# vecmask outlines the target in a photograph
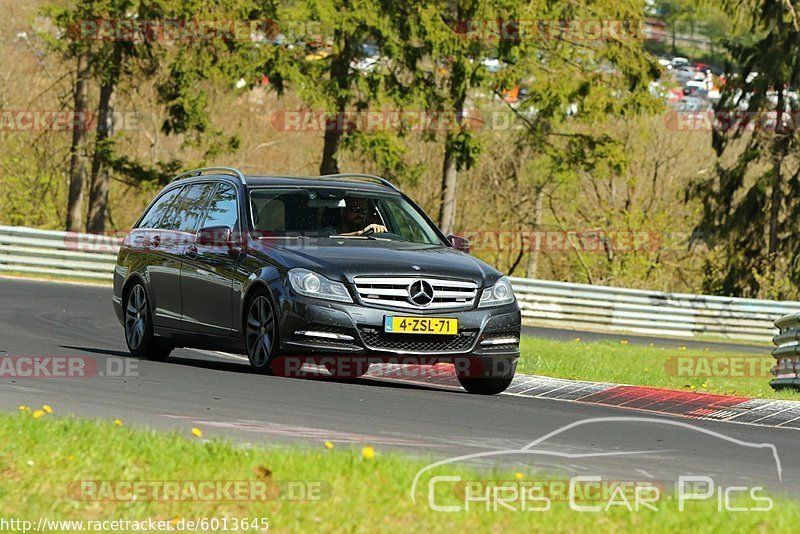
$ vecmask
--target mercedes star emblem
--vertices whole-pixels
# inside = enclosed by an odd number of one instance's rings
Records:
[[[408,288],[409,298],[410,302],[419,306],[426,306],[433,301],[434,292],[431,284],[423,280],[415,280]]]

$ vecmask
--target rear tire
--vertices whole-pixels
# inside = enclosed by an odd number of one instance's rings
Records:
[[[278,339],[277,332],[277,323],[273,305],[265,289],[257,289],[250,297],[246,306],[243,330],[245,334],[245,342],[248,358],[252,369],[258,373],[268,375],[274,375],[275,371],[271,367],[277,356]]]
[[[516,371],[517,361],[504,363],[501,370],[486,372],[484,376],[474,378],[457,375],[458,380],[462,387],[470,394],[491,395],[499,394],[507,389],[513,380]]]
[[[137,357],[143,357],[155,361],[163,361],[168,358],[173,348],[170,344],[154,335],[151,310],[144,285],[140,282],[136,282],[126,293],[124,305],[124,323],[126,343],[130,354]]]

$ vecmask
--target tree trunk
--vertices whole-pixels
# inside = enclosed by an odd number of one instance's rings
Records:
[[[453,130],[448,131],[445,143],[445,149],[442,172],[442,184],[439,215],[439,225],[445,235],[452,233],[454,229],[455,223],[457,202],[458,160],[457,148],[459,131],[455,130],[455,125]],[[465,105],[467,88],[469,83],[466,60],[458,59],[452,63],[449,84],[449,94],[452,107],[459,128],[463,127],[462,120]]]
[[[342,131],[338,129],[341,122],[341,117],[343,116],[344,110],[340,108],[338,112],[338,118],[334,121],[329,122],[324,135],[323,155],[320,167],[320,175],[338,174],[340,171],[336,155],[338,151],[342,135]]]
[[[526,278],[535,278],[537,274],[540,252],[541,243],[537,241],[535,242],[531,241],[530,245],[531,247],[526,268]],[[543,189],[537,188],[536,190],[535,203],[534,222],[532,230],[537,231],[540,225],[542,217]]]
[[[93,156],[91,174],[91,184],[87,228],[87,232],[103,232],[105,228],[105,221],[110,177],[106,163],[106,160],[110,150],[110,139],[113,133],[113,117],[116,83],[113,81],[102,84],[100,92],[99,109],[95,148]]]
[[[674,21],[673,20],[672,29],[672,40],[671,38],[672,44],[672,48],[671,53],[673,57],[677,54],[676,41],[676,25]]]
[[[776,125],[776,146],[773,152],[773,178],[771,186],[771,191],[769,225],[769,237],[768,248],[769,258],[770,262],[778,251],[778,221],[780,210],[782,197],[781,193],[782,183],[781,168],[786,149],[785,137],[787,134],[783,132],[782,119],[784,108],[784,94],[782,84],[777,90],[778,97],[777,102]]]
[[[65,227],[68,232],[80,232],[82,228],[83,189],[87,172],[86,151],[87,125],[87,90],[89,71],[88,57],[84,53],[77,57],[76,79],[73,89],[73,112],[75,119],[73,128],[70,155],[68,200]]]
[[[451,140],[451,134],[448,134],[448,138],[445,145],[445,150],[442,174],[442,187],[440,208],[439,215],[439,224],[442,231],[445,235],[453,233],[456,212],[457,190],[457,180],[458,174],[457,170],[454,144]]]
[[[334,82],[338,90],[338,95],[336,99],[336,118],[327,122],[324,137],[323,153],[320,168],[320,175],[336,174],[340,172],[337,156],[343,134],[348,125],[345,119],[346,108],[349,101],[348,95],[351,91],[349,77],[350,64],[352,60],[352,44],[350,38],[340,30],[336,30],[335,39],[338,44],[338,51],[332,62],[330,72],[330,80]]]
[[[773,161],[773,175],[770,206],[769,231],[769,236],[768,251],[770,260],[778,251],[778,219],[780,210],[781,198],[781,187],[782,183],[781,174],[781,166],[783,155],[776,152]]]

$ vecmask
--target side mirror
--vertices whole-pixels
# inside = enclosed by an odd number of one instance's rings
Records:
[[[465,253],[469,254],[470,248],[469,240],[463,237],[451,234],[447,236],[450,243],[454,248]]]
[[[226,226],[214,226],[201,229],[197,234],[196,242],[198,246],[215,247],[225,247],[230,250],[232,247],[232,229]]]

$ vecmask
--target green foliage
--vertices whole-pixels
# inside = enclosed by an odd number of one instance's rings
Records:
[[[800,143],[797,126],[787,114],[788,125],[777,119],[777,112],[796,112],[800,107],[796,95],[786,89],[800,85],[800,29],[797,19],[787,16],[785,2],[762,0],[751,5],[727,4],[731,16],[749,29],[750,40],[731,39],[726,45],[731,55],[740,66],[740,75],[731,77],[716,110],[732,114],[745,107],[758,127],[753,130],[743,122],[732,128],[714,130],[713,145],[719,158],[715,175],[694,182],[688,197],[698,199],[703,203],[703,216],[697,229],[708,235],[720,253],[709,259],[705,287],[726,294],[785,298],[796,295],[800,276],[794,257],[800,243],[795,226],[796,217],[800,212],[800,180],[800,161],[796,156]],[[775,284],[784,278],[790,280],[794,289],[785,284]],[[795,13],[798,5],[792,2]],[[765,120],[771,112],[772,120]]]

